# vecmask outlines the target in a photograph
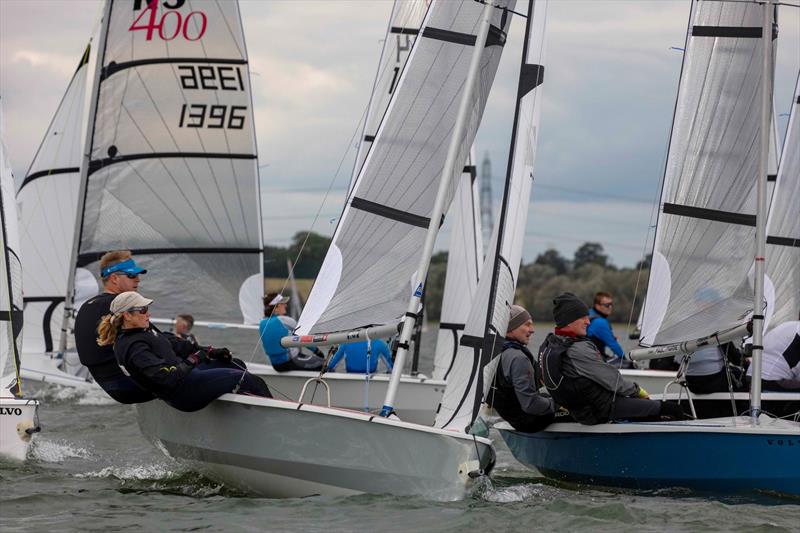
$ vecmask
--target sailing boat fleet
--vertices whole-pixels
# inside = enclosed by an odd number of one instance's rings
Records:
[[[508,167],[500,212],[484,259],[470,151],[513,19],[519,17],[514,0],[397,2],[392,13],[344,208],[325,259],[293,335],[282,340],[283,346],[328,345],[399,335],[396,365],[390,377],[338,375],[324,377],[334,388],[334,407],[227,394],[197,413],[180,413],[158,400],[136,406],[141,431],[169,456],[191,460],[207,473],[244,490],[275,497],[384,492],[446,500],[459,499],[495,465],[493,442],[474,428],[484,391],[483,368],[502,344],[519,271],[538,137],[544,66],[545,0],[529,0]],[[238,4],[196,0],[165,5],[107,0],[97,44],[85,53],[18,193],[24,238],[26,349],[37,354],[68,353],[70,320],[83,299],[99,289],[92,273],[102,252],[125,245],[157,274],[147,278],[147,293],[166,317],[191,308],[200,322],[245,323],[260,315],[263,255],[256,145],[247,54]],[[770,214],[769,237],[759,240],[766,213],[766,182],[757,186],[751,176],[765,174],[771,88],[758,88],[771,75],[769,50],[754,33],[763,9],[753,3],[694,3],[680,91],[672,138],[641,342],[652,347],[632,355],[644,358],[692,349],[755,321],[754,346],[760,346],[763,269],[763,245],[779,259],[767,263],[769,314],[777,324],[797,313],[798,162],[794,105]],[[676,423],[604,424],[595,427],[558,423],[537,434],[522,434],[501,423],[497,428],[516,458],[553,478],[646,488],[678,485],[710,490],[758,488],[800,494],[800,478],[788,448],[771,442],[800,443],[800,424],[760,414],[760,380],[754,379],[752,416]],[[454,225],[433,379],[402,374],[437,232],[451,203]],[[702,451],[717,446],[755,459],[721,480]],[[30,378],[87,387],[85,379],[41,357],[29,369]],[[318,375],[310,372],[276,373],[264,364],[250,369],[286,391]],[[730,67],[719,55],[754,58],[764,49],[764,69]],[[634,441],[673,461],[653,464],[629,453]],[[732,104],[719,95],[729,76],[739,76],[743,94]],[[162,32],[167,14],[179,21],[175,35],[166,40]],[[719,84],[704,92],[693,89],[699,75]],[[178,274],[203,289],[197,292],[174,282]],[[707,192],[721,186],[736,192],[716,199]],[[772,6],[766,5],[763,27],[771,35]],[[720,53],[711,41],[736,40]],[[731,105],[727,113],[708,114],[714,105]],[[758,98],[767,102],[760,118],[753,110]]]

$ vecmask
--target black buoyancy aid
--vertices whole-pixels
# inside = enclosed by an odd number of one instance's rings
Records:
[[[556,403],[568,409],[574,418],[584,424],[593,424],[605,422],[609,417],[613,400],[613,394],[589,379],[582,377],[566,377],[563,372],[563,361],[571,345],[579,339],[564,338],[551,333],[540,346],[539,355],[540,371],[544,385]]]
[[[171,392],[171,388],[153,382],[145,376],[143,372],[130,363],[129,359],[131,345],[137,342],[144,342],[152,353],[163,358],[165,366],[175,366],[177,371],[174,380],[179,381],[193,369],[191,365],[175,353],[170,342],[166,336],[154,329],[133,329],[120,331],[114,344],[114,353],[118,363],[126,369],[132,379],[140,386],[157,394],[163,394]]]
[[[497,366],[495,377],[491,392],[487,400],[487,404],[494,409],[505,419],[510,422],[509,417],[523,414],[522,408],[516,395],[512,380],[504,374],[502,361]],[[513,340],[506,340],[503,345],[501,355],[508,349],[520,350],[531,363],[534,369],[535,379],[537,386],[540,382],[537,370],[537,365],[531,352],[524,346],[518,342]]]

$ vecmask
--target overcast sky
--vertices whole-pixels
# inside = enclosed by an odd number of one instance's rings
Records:
[[[660,187],[680,68],[683,48],[689,8],[688,0],[637,0],[617,1],[551,0],[548,11],[546,66],[541,133],[524,254],[525,262],[552,246],[569,257],[583,241],[601,242],[617,266],[633,266],[645,248],[653,205]],[[366,106],[392,4],[390,0],[240,0],[250,60],[262,182],[265,241],[285,245],[293,233],[310,227],[317,212],[321,213],[313,229],[330,235],[341,208],[353,154],[349,144]],[[97,27],[102,3],[94,0],[0,0],[0,92],[4,101],[6,142],[17,176],[24,175],[90,35]],[[513,24],[477,140],[478,158],[491,157],[494,193],[499,196],[506,167],[524,20],[517,18]],[[800,62],[800,8],[781,8],[775,99],[778,113],[787,113]],[[322,204],[327,189],[344,159],[331,196]],[[781,115],[778,125],[782,135],[788,118]],[[518,8],[525,10],[528,2],[519,1]]]

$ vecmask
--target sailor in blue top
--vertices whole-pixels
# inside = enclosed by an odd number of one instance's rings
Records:
[[[587,336],[597,347],[601,354],[608,357],[604,349],[607,347],[612,351],[613,355],[611,359],[606,361],[617,366],[624,360],[625,353],[614,334],[611,326],[608,320],[613,304],[612,296],[608,293],[604,292],[597,292],[594,298],[593,308],[589,310],[589,315],[590,323],[587,329]]]
[[[386,342],[380,339],[363,341],[347,344],[342,344],[328,364],[327,370],[332,372],[343,357],[345,360],[346,372],[351,373],[369,373],[371,374],[376,373],[379,359],[383,359],[389,372],[392,370],[391,352]]]
[[[275,370],[281,372],[293,370],[320,370],[324,363],[324,355],[316,346],[310,349],[315,353],[309,353],[299,348],[285,348],[279,343],[282,337],[290,335],[291,330],[295,329],[296,323],[294,319],[286,315],[287,304],[290,298],[277,293],[269,293],[265,298],[265,318],[260,321],[259,328],[261,341],[264,350]]]

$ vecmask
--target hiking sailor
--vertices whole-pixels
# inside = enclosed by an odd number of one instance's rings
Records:
[[[602,354],[586,336],[586,331],[589,324],[588,307],[574,294],[565,292],[554,299],[553,313],[556,325],[555,333],[550,333],[540,348],[539,353],[543,382],[557,403],[569,410],[572,417],[581,423],[590,425],[604,423],[614,420],[670,420],[684,418],[682,410],[675,404],[650,400],[647,392],[635,383],[624,380],[618,369],[604,362]]]
[[[112,346],[99,346],[97,342],[98,334],[98,326],[103,316],[109,314],[110,304],[118,294],[128,291],[134,291],[138,289],[140,275],[147,273],[146,269],[139,267],[133,259],[130,251],[121,250],[105,253],[100,260],[100,270],[104,291],[88,300],[80,307],[75,320],[74,327],[75,342],[80,362],[87,367],[93,378],[107,394],[119,403],[130,404],[145,402],[156,398],[152,393],[143,389],[122,372],[115,358]]]
[[[534,332],[534,326],[527,309],[513,304],[510,308],[510,316],[505,341],[499,357],[493,382],[486,399],[488,404],[496,410],[499,415],[513,426],[517,431],[532,432],[540,431],[554,421],[555,405],[553,400],[549,395],[539,393],[540,382],[533,356],[527,347],[530,338]]]
[[[138,385],[178,410],[188,412],[200,410],[224,393],[247,393],[258,396],[272,397],[266,384],[259,378],[248,373],[242,361],[233,361],[231,352],[226,348],[204,348],[199,350],[196,344],[169,333],[162,333],[150,327],[149,318],[149,306],[153,300],[146,298],[133,291],[118,294],[110,304],[110,314],[104,316],[98,328],[99,336],[97,343],[102,346],[112,346],[117,361],[123,366]]]

